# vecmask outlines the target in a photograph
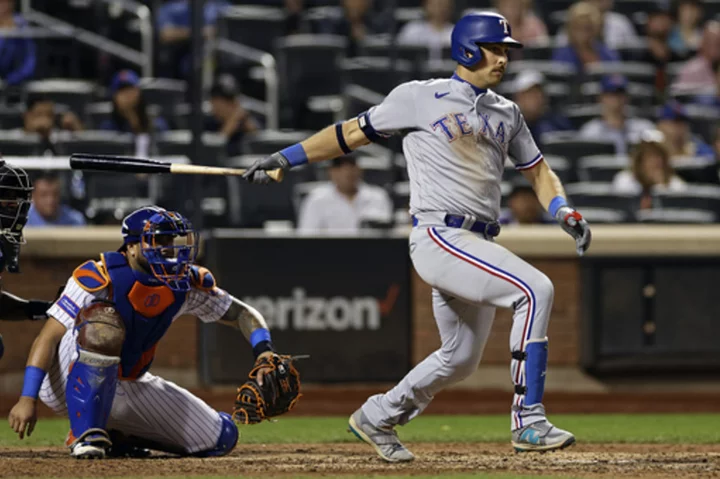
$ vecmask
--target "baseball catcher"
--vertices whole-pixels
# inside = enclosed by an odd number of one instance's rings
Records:
[[[21,437],[31,433],[35,425],[38,398],[57,413],[68,417],[70,425],[66,443],[72,457],[80,459],[115,457],[144,457],[152,450],[197,457],[224,456],[236,447],[239,431],[231,415],[214,409],[190,392],[150,372],[158,344],[175,321],[183,315],[197,316],[202,322],[215,322],[239,329],[250,343],[256,360],[247,385],[241,387],[242,407],[235,407],[235,417],[242,423],[256,422],[291,409],[298,398],[299,382],[291,360],[275,353],[266,321],[259,312],[218,287],[211,272],[195,264],[198,244],[197,234],[188,220],[179,213],[156,207],[143,207],[126,216],[122,228],[123,242],[118,251],[102,253],[99,261],[88,260],[75,270],[60,297],[48,311],[50,318],[34,343],[28,358],[22,395],[8,417],[10,426]],[[257,393],[253,400],[249,395],[250,390]]]

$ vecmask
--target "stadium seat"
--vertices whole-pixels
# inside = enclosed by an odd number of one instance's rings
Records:
[[[252,6],[245,5],[229,7],[223,10],[218,19],[218,32],[219,36],[262,51],[271,53],[273,49],[273,41],[285,33],[285,14],[282,8],[263,6]]]
[[[555,138],[549,137],[543,139],[543,153],[547,155],[555,155],[565,157],[575,166],[579,158],[583,156],[596,155],[612,155],[616,154],[614,143],[600,140],[585,140],[577,138],[571,139]]]
[[[84,110],[84,118],[87,123],[86,127],[93,129],[97,129],[106,121],[112,118],[113,104],[111,101],[105,101],[103,102],[94,102],[87,105]]]
[[[171,117],[176,107],[186,101],[187,85],[186,81],[163,78],[142,78],[139,86],[143,94],[148,105],[157,105],[160,109],[159,114],[166,116]]]
[[[408,209],[409,207],[410,187],[409,182],[396,182],[393,186],[392,196],[394,208],[395,210],[402,209]]]
[[[0,154],[4,156],[35,156],[41,154],[41,143],[39,135],[26,133],[21,130],[4,131],[0,130]]]
[[[362,56],[373,57],[390,58],[392,54],[393,48],[397,53],[397,58],[410,62],[414,74],[420,73],[420,66],[430,59],[430,51],[426,46],[410,45],[397,45],[393,46],[391,40],[385,35],[367,37],[360,46],[360,52]]]
[[[610,224],[627,222],[631,217],[627,211],[618,209],[584,206],[581,212],[582,216],[591,224],[604,223]]]
[[[612,182],[616,174],[630,166],[630,160],[627,156],[621,155],[595,155],[591,156],[584,156],[578,159],[577,165],[578,179],[584,182]]]
[[[653,105],[656,93],[654,85],[633,82],[629,82],[628,87],[628,103],[636,107],[648,107]],[[601,88],[599,80],[582,83],[580,91],[584,98],[590,101],[595,101],[601,93]]]
[[[161,132],[156,135],[156,144],[159,155],[164,156],[188,156],[190,157],[194,154],[191,150],[192,132],[187,130],[176,130],[172,131]],[[191,158],[193,163],[213,166],[223,164],[226,158],[225,149],[225,137],[217,133],[206,133],[202,134],[203,154],[201,158]]]
[[[411,80],[413,71],[412,64],[408,61],[399,59],[393,62],[388,58],[370,57],[356,57],[342,60],[340,65],[345,85],[356,84],[376,92],[386,95],[398,85]]]
[[[292,199],[295,182],[295,175],[287,175],[282,182],[269,185],[256,185],[245,182],[241,182],[239,186],[239,226],[249,228],[262,228],[266,221],[295,221],[295,212]],[[243,162],[233,165],[237,167],[248,168],[252,163],[253,157],[238,157]]]
[[[627,77],[628,81],[648,85],[654,85],[656,73],[656,69],[652,64],[637,62],[602,62],[600,63],[594,63],[587,66],[585,73],[590,79],[599,81],[602,76],[613,74],[621,74]]]
[[[720,177],[717,163],[709,163],[706,161],[693,160],[683,161],[673,160],[672,165],[677,175],[684,180],[690,183],[707,184],[720,184]]]
[[[23,127],[23,120],[24,110],[20,105],[13,106],[0,104],[0,129],[9,130]]]
[[[384,99],[384,95],[361,86],[359,85],[351,84],[344,87],[343,95],[344,103],[343,118],[352,118],[365,111],[374,105],[381,103]]]
[[[714,185],[692,185],[687,191],[679,192],[668,192],[657,193],[656,196],[662,208],[681,208],[705,210],[714,212],[720,214],[720,186]]]
[[[711,211],[692,209],[684,209],[680,208],[674,209],[663,208],[659,209],[639,210],[635,215],[638,222],[647,223],[663,223],[686,224],[699,224],[713,223],[716,221],[717,215]]]
[[[66,154],[79,153],[102,154],[115,155],[133,155],[135,148],[135,142],[132,134],[119,133],[112,131],[85,130],[77,132],[59,131],[57,137],[57,142]]]
[[[45,98],[53,101],[57,104],[68,106],[76,114],[81,115],[85,108],[94,98],[96,91],[96,86],[93,82],[63,78],[59,79],[51,79],[32,81],[28,82],[25,86],[25,90],[28,100],[40,98]]]
[[[630,211],[634,206],[636,201],[636,197],[632,195],[623,195],[614,191],[610,183],[577,182],[565,185],[565,190],[573,205],[579,208],[592,207],[605,208],[624,211]]]
[[[543,74],[548,82],[563,82],[567,83],[569,78],[573,78],[576,74],[574,67],[566,63],[540,60],[521,60],[508,63],[505,76],[503,81],[510,81],[520,72],[526,70],[534,70]]]

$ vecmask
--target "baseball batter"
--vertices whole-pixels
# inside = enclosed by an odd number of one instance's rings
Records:
[[[119,251],[102,253],[100,261],[86,261],[75,270],[60,297],[48,312],[50,318],[34,343],[28,359],[22,396],[9,415],[10,426],[21,436],[30,435],[36,422],[36,403],[38,397],[57,413],[69,416],[71,429],[66,442],[74,458],[102,458],[106,455],[140,457],[147,455],[149,449],[200,457],[228,455],[238,441],[238,429],[229,414],[216,411],[186,390],[149,372],[158,343],[175,320],[184,315],[193,315],[205,322],[218,322],[238,328],[252,344],[256,359],[274,355],[271,339],[265,320],[257,311],[217,287],[210,271],[193,264],[197,251],[197,243],[191,225],[181,214],[156,207],[144,207],[124,218],[122,229],[123,243]],[[263,371],[258,371],[261,383]]]
[[[567,204],[561,183],[544,160],[515,104],[489,89],[501,81],[508,61],[507,50],[523,46],[513,38],[506,18],[493,13],[470,14],[460,19],[452,32],[452,57],[459,65],[451,78],[409,82],[396,87],[383,102],[356,118],[327,128],[304,141],[256,162],[244,176],[254,183],[270,182],[264,171],[331,159],[391,134],[401,131],[410,180],[410,212],[414,221],[408,248],[414,265],[421,277],[433,287],[433,307],[443,346],[415,367],[399,384],[386,393],[371,397],[349,419],[350,430],[373,447],[382,458],[390,462],[409,461],[415,457],[401,444],[393,427],[405,424],[423,411],[439,391],[471,374],[479,364],[498,306],[514,310],[510,344],[511,374],[515,389],[511,412],[512,443],[517,451],[541,451],[563,448],[575,442],[574,435],[549,423],[542,403],[548,352],[547,326],[553,299],[553,286],[548,277],[492,240],[499,234],[500,185],[506,157],[528,178],[542,204],[575,240],[579,255],[590,246],[590,229],[581,215]]]

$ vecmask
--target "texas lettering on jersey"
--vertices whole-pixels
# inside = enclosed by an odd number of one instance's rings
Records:
[[[439,131],[443,133],[448,141],[452,142],[461,137],[474,135],[473,129],[464,113],[452,113],[442,117],[431,124],[433,131]],[[505,146],[507,138],[504,122],[500,121],[494,129],[489,114],[478,113],[480,124],[479,133],[485,137]]]

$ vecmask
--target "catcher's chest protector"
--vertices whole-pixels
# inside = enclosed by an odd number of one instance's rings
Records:
[[[137,274],[131,269],[124,255],[117,253],[106,253],[102,256],[110,281],[113,301],[125,324],[126,336],[121,354],[120,377],[126,379],[136,379],[150,368],[158,341],[162,338],[172,323],[174,317],[184,303],[188,292],[175,291],[156,281],[140,281]]]

